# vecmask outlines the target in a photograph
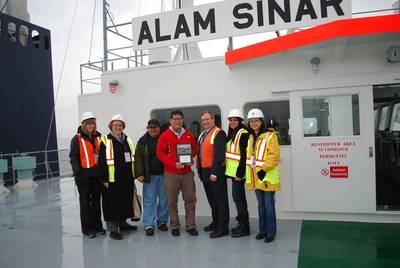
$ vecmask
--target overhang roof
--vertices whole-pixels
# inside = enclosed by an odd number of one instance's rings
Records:
[[[305,46],[338,38],[355,36],[379,34],[400,32],[400,14],[390,15],[348,19],[335,21],[297,32],[255,44],[230,51],[225,53],[225,64],[230,65],[241,62],[262,57],[281,52]]]

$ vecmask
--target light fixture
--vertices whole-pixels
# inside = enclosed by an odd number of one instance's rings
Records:
[[[387,62],[392,64],[400,62],[400,46],[391,46],[386,52],[386,56]]]
[[[113,94],[117,92],[117,88],[119,84],[119,81],[115,79],[116,80],[113,80],[108,83],[109,87],[109,92]]]
[[[313,57],[310,61],[310,62],[312,66],[312,70],[314,73],[318,73],[319,71],[319,66],[321,61],[319,57]]]

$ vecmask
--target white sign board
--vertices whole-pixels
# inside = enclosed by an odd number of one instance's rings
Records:
[[[132,23],[133,33],[133,50],[140,50],[163,46],[202,41],[212,39],[274,31],[286,29],[306,27],[320,24],[339,19],[351,17],[351,0],[229,0],[215,3],[176,10],[135,18]]]

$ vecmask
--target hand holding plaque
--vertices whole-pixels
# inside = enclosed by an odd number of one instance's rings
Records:
[[[190,164],[190,166],[193,162],[192,152],[191,145],[191,144],[177,144],[176,146],[177,158],[177,162],[183,164]]]

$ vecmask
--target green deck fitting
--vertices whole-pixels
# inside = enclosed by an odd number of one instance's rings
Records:
[[[3,173],[6,173],[8,170],[8,164],[6,159],[0,159],[0,180],[3,180],[4,176],[3,178]]]
[[[12,159],[13,163],[13,169],[17,171],[17,175],[18,179],[33,179],[33,171],[36,167],[36,157],[29,156],[27,157],[17,157]]]
[[[300,248],[298,263],[298,268],[311,268],[315,267],[332,268],[330,267],[349,268],[361,267],[366,268],[376,268],[380,267],[385,268],[400,268],[400,224],[376,223],[342,222],[312,221],[303,221],[301,233]]]

